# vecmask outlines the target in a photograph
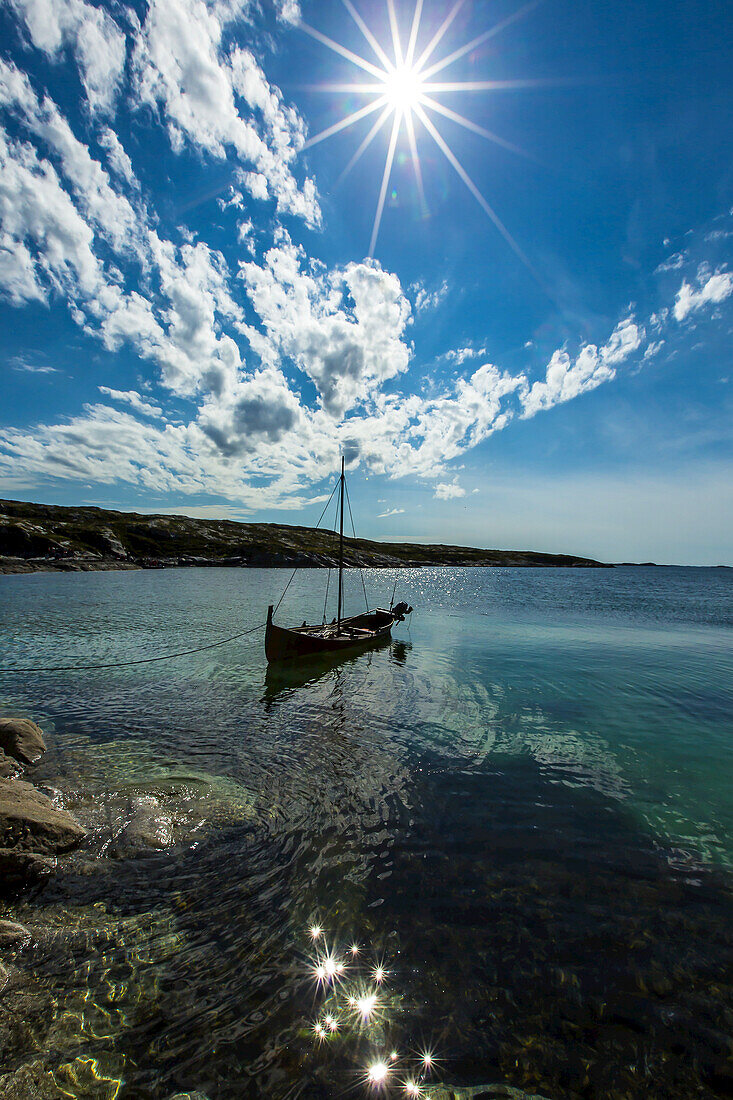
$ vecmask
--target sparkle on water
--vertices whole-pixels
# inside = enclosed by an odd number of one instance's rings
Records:
[[[443,155],[513,250],[525,264],[529,263],[518,245],[458,158],[437,126],[433,116],[438,115],[512,152],[525,155],[520,148],[449,107],[437,97],[444,93],[493,91],[535,85],[536,81],[481,80],[477,81],[435,81],[434,77],[484,43],[535,6],[537,0],[532,0],[507,18],[437,60],[432,59],[464,2],[456,0],[427,44],[418,52],[423,6],[423,0],[416,0],[406,45],[402,41],[394,0],[387,0],[391,37],[391,56],[370,29],[350,0],[342,1],[370,47],[377,63],[357,54],[305,22],[299,24],[308,34],[371,77],[370,82],[322,83],[313,87],[324,92],[366,97],[368,102],[310,138],[304,147],[310,147],[376,114],[376,118],[346,166],[341,178],[348,174],[383,127],[391,118],[391,128],[369,247],[369,256],[374,255],[399,138],[406,139],[413,167],[422,213],[428,214],[418,143],[418,133],[427,134]]]
[[[345,1040],[352,1039],[357,1050],[361,1042],[367,1041],[371,1055],[359,1077],[361,1084],[377,1091],[389,1090],[392,1085],[401,1089],[407,1096],[427,1096],[422,1086],[435,1066],[432,1050],[425,1049],[402,1060],[402,1071],[396,1079],[401,1056],[396,1048],[379,1049],[384,1044],[385,1028],[394,1032],[397,1023],[400,1000],[399,995],[390,996],[380,989],[381,999],[377,991],[389,973],[382,962],[371,968],[353,961],[350,978],[338,985],[332,980],[338,969],[338,949],[334,946],[310,969],[316,978],[316,992],[325,998],[319,1017],[311,1026],[315,1047],[324,1051],[324,1043],[338,1034]],[[328,969],[322,959],[331,960]]]
[[[12,957],[23,984],[3,992],[13,1065],[41,1064],[48,1095],[173,1095],[216,1092],[218,1100],[289,1096],[310,1075],[318,1095],[443,1095],[443,1082],[489,1081],[543,1096],[583,1095],[586,1073],[607,1097],[701,1096],[727,1072],[722,1036],[731,1004],[730,985],[720,977],[729,961],[733,812],[730,776],[732,571],[650,568],[600,570],[404,570],[399,592],[422,610],[409,638],[406,626],[386,649],[307,674],[265,677],[261,644],[178,665],[148,665],[101,675],[19,676],[3,684],[2,714],[33,716],[49,736],[33,782],[54,789],[88,830],[88,840],[39,893],[3,907],[0,916],[31,927],[35,946]],[[257,622],[264,592],[282,583],[278,570],[190,570],[1,577],[0,643],[22,664],[59,664],[66,653],[118,660],[177,648],[174,640],[199,622],[202,641],[230,630],[233,606],[245,622]],[[132,802],[150,808],[153,796],[175,830],[173,846],[127,858],[121,845]],[[294,622],[308,616],[323,577],[308,571],[292,585]],[[367,1082],[366,1068],[379,1060],[391,1068],[386,1086]],[[389,599],[395,574],[366,578]],[[659,1026],[665,1012],[705,1028]],[[347,595],[356,605],[360,575],[348,573]],[[390,973],[380,986],[373,978],[378,963]],[[506,1054],[500,1073],[494,1062],[497,1043]]]
[[[371,1084],[380,1084],[386,1081],[389,1073],[389,1068],[386,1063],[382,1061],[378,1061],[369,1066],[368,1073],[368,1078]]]

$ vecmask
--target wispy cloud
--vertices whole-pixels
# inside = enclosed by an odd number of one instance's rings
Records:
[[[415,297],[415,309],[418,314],[437,309],[449,293],[449,286],[447,280],[444,279],[438,287],[431,290],[427,289],[423,283],[414,284],[410,289],[414,291]]]
[[[13,370],[38,374],[44,374],[59,373],[58,368],[52,366],[48,364],[40,363],[33,359],[26,356],[21,355],[13,357],[10,361],[10,365]]]
[[[401,508],[394,508],[377,515],[377,518],[387,518],[395,515],[404,514],[405,509]]]
[[[111,398],[116,401],[129,404],[140,414],[157,418],[163,415],[162,409],[147,402],[135,391],[121,391],[104,386],[98,386],[99,392]]]

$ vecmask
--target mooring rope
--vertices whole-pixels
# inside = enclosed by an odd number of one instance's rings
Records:
[[[206,651],[232,642],[262,629],[266,624],[260,623],[250,629],[209,644],[185,650],[153,657],[105,663],[50,666],[40,667],[14,668],[0,668],[0,674],[61,672],[72,671],[85,671],[126,667],[163,661]],[[80,658],[65,658],[69,660],[77,660]]]

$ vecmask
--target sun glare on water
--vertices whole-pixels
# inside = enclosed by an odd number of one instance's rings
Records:
[[[507,242],[524,263],[528,263],[521,250],[451,148],[436,124],[435,116],[439,116],[518,154],[525,155],[521,149],[447,106],[439,98],[442,93],[475,92],[534,86],[536,81],[447,81],[434,79],[438,74],[476,49],[535,6],[538,0],[531,0],[507,18],[435,61],[435,54],[465,0],[456,0],[428,42],[418,51],[424,0],[416,0],[406,44],[402,42],[395,0],[387,0],[392,43],[384,45],[376,38],[351,0],[342,1],[370,48],[373,60],[360,56],[303,21],[299,26],[315,39],[354,65],[371,78],[369,82],[327,83],[312,86],[312,90],[367,98],[367,103],[309,139],[304,147],[310,147],[374,115],[375,119],[342,173],[343,180],[390,118],[391,128],[368,254],[374,255],[399,137],[404,133],[412,162],[422,213],[428,213],[417,139],[426,135],[436,145]]]

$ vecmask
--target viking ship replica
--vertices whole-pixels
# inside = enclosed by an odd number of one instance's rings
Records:
[[[343,617],[343,586],[344,512],[345,484],[344,461],[342,456],[339,483],[339,540],[337,614],[332,622],[315,625],[304,624],[298,627],[286,628],[273,624],[274,605],[268,607],[265,641],[265,651],[268,662],[278,662],[322,654],[336,654],[369,647],[389,638],[394,623],[402,621],[413,609],[404,602],[391,603],[389,609],[379,608],[347,618]]]

